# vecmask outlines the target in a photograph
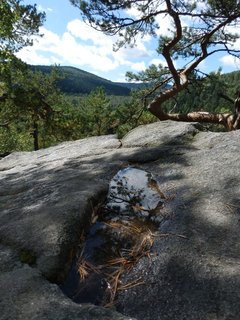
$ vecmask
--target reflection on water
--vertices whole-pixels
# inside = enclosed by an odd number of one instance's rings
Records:
[[[119,171],[113,178],[110,183],[107,199],[106,210],[117,212],[125,215],[134,214],[140,216],[146,217],[153,214],[158,214],[163,206],[164,202],[164,196],[160,189],[158,183],[151,173],[138,169],[129,167]]]
[[[149,255],[154,239],[154,234],[158,229],[158,224],[150,219],[155,215],[159,215],[164,202],[164,196],[160,190],[158,183],[151,173],[138,169],[132,168],[127,168],[118,172],[113,178],[110,183],[106,203],[100,207],[97,213],[98,219],[84,235],[84,241],[80,244],[80,248],[65,282],[61,286],[63,292],[77,303],[92,303],[98,305],[106,305],[113,302],[116,298],[117,292],[120,286],[125,286],[120,283],[120,277],[124,271],[130,270],[139,259],[144,256]]]

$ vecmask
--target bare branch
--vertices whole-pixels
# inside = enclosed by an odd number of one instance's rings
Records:
[[[234,104],[234,100],[226,95],[222,93],[217,94],[222,98],[232,103],[233,104]]]
[[[173,76],[173,78],[175,82],[176,87],[180,87],[180,78],[178,73],[174,65],[171,55],[171,49],[181,40],[182,36],[182,29],[181,22],[179,18],[179,16],[172,8],[172,6],[170,0],[166,0],[167,7],[169,15],[173,18],[175,24],[176,30],[176,34],[174,38],[168,43],[163,47],[162,55],[164,56],[168,65],[169,69]]]

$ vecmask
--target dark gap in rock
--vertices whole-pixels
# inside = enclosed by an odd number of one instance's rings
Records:
[[[164,200],[164,196],[160,189],[158,184],[151,174],[142,170],[133,168],[127,168],[122,170],[114,177],[110,183],[109,191],[105,202],[98,205],[93,208],[91,218],[92,225],[82,233],[79,247],[71,267],[70,271],[60,287],[65,294],[77,303],[92,303],[96,305],[110,306],[116,301],[118,290],[125,290],[130,287],[143,284],[144,279],[134,279],[129,283],[121,283],[121,275],[125,272],[131,270],[138,261],[142,258],[150,255],[155,235],[158,230],[161,219],[157,219],[163,206]]]
[[[21,249],[19,253],[19,259],[21,262],[22,263],[27,264],[32,267],[36,265],[36,254],[32,252],[29,250],[25,249]]]

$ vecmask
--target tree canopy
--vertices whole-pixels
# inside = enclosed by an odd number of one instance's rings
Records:
[[[14,138],[14,132],[27,131],[31,126],[31,133],[34,138],[34,146],[37,150],[39,137],[38,128],[40,121],[49,124],[50,114],[52,110],[52,101],[48,101],[51,94],[47,90],[51,90],[54,86],[54,80],[50,80],[50,78],[39,74],[33,74],[21,60],[16,58],[15,54],[25,46],[33,44],[32,35],[39,35],[39,27],[43,24],[45,17],[45,13],[37,11],[36,5],[25,5],[22,0],[1,0],[0,5],[0,103],[0,126],[1,130],[0,134],[1,138],[10,136]],[[10,145],[14,145],[12,139]],[[10,140],[4,138],[3,140]]]
[[[34,35],[39,34],[39,28],[42,24],[45,18],[45,13],[37,12],[36,5],[24,5],[21,0],[1,0],[0,5],[0,17],[1,15],[0,24],[0,56],[1,60],[9,59],[9,56],[18,51],[23,47],[32,44],[31,36]]]
[[[15,57],[15,53],[25,46],[32,45],[32,40],[31,36],[39,34],[39,29],[45,19],[45,13],[39,12],[37,10],[36,5],[26,5],[22,4],[22,0],[1,0],[0,3],[0,74],[0,98],[4,93],[7,86],[11,87],[11,76],[13,69],[18,70],[25,68],[25,64]]]
[[[158,43],[157,52],[165,59],[165,63],[157,67],[151,66],[139,75],[128,73],[129,78],[140,80],[146,79],[153,85],[147,96],[152,98],[147,108],[162,121],[170,118],[162,111],[162,104],[186,88],[192,80],[196,80],[196,74],[200,63],[208,57],[218,52],[224,52],[237,58],[240,56],[240,51],[235,48],[234,44],[238,38],[235,31],[240,22],[240,2],[236,0],[200,0],[196,1],[190,0],[118,0],[114,1],[98,0],[70,0],[72,4],[80,9],[83,19],[94,28],[110,35],[118,35],[120,39],[116,44],[116,48],[126,45],[134,45],[139,38],[148,35],[158,37]],[[200,115],[200,121],[219,122],[230,128],[233,119],[223,115],[212,116]],[[167,17],[172,24],[166,35],[161,33],[161,25]],[[197,121],[197,114],[186,117],[175,118],[174,120]],[[181,57],[183,62],[178,68],[175,61]]]

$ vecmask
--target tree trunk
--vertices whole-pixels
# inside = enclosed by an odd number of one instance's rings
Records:
[[[233,130],[237,130],[240,129],[240,114],[238,114],[238,115],[234,117]]]
[[[34,121],[33,124],[33,134],[32,132],[33,136],[34,144],[34,149],[35,151],[39,150],[39,146],[38,133],[38,125],[36,121]]]
[[[231,130],[235,130],[240,129],[240,115],[237,116],[233,114],[229,113],[224,113],[198,112],[192,112],[185,114],[178,113],[176,114],[170,114],[163,111],[161,107],[160,99],[154,99],[148,106],[148,110],[154,115],[161,121],[170,120],[176,121],[191,122],[198,122],[218,124],[224,125],[226,129]]]

